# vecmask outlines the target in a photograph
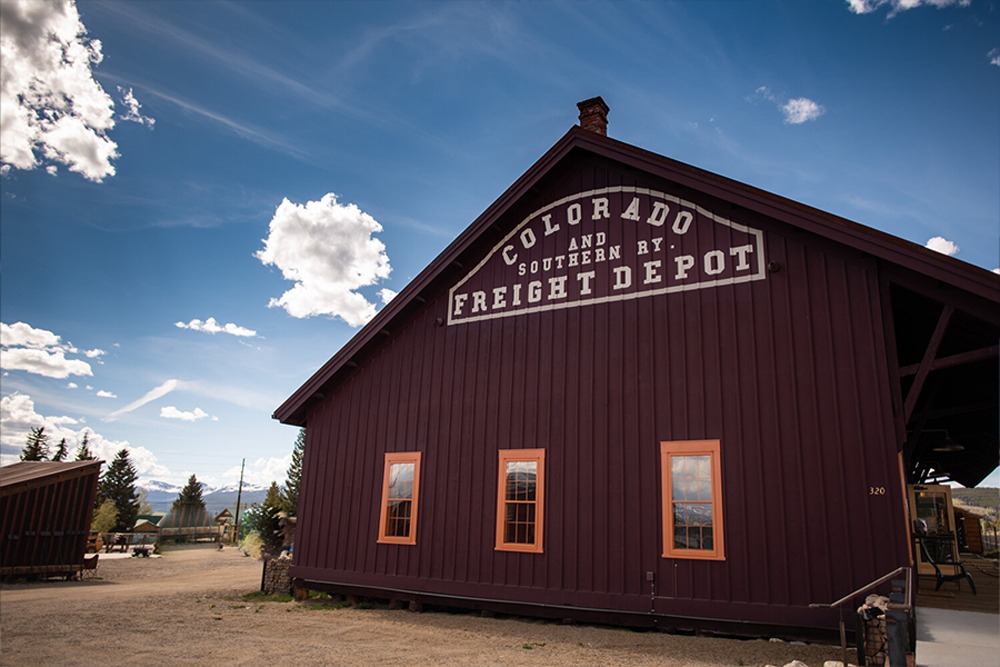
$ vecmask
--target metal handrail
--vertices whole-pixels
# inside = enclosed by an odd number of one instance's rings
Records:
[[[890,580],[894,577],[900,574],[906,574],[906,592],[905,603],[901,605],[892,602],[888,606],[895,609],[901,609],[909,611],[912,606],[912,587],[910,577],[911,568],[904,565],[850,593],[846,596],[832,603],[827,604],[819,603],[810,603],[809,608],[837,608],[859,595],[868,591]]]
[[[889,602],[888,608],[910,611],[912,607],[912,594],[911,567],[903,566],[865,585],[842,598],[830,604],[810,603],[809,608],[823,608],[838,609],[845,603],[861,594],[866,592],[882,584],[900,574],[906,574],[906,588],[905,603],[901,605]],[[848,665],[847,652],[846,630],[842,610],[840,614],[839,625],[843,665]]]

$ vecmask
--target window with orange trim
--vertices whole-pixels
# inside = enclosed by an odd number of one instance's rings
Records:
[[[416,536],[421,452],[402,452],[400,453],[386,453],[385,458],[378,542],[396,544],[416,544]]]
[[[720,440],[704,440],[700,441],[677,441],[661,442],[661,453],[663,557],[714,560],[725,560],[721,483]]]
[[[543,549],[544,497],[544,449],[522,449],[518,450],[500,450],[499,455],[499,467],[496,540],[496,550],[542,553]]]

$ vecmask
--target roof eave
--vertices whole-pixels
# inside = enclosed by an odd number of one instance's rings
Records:
[[[317,392],[399,314],[447,267],[459,258],[475,240],[557,163],[576,147],[635,167],[706,194],[730,201],[734,200],[748,209],[853,248],[921,275],[936,279],[995,303],[1000,303],[1000,278],[988,271],[905,240],[787,198],[575,126],[561,138],[448,246],[411,282],[342,348],[274,412],[273,417],[285,424],[305,427],[307,403]]]

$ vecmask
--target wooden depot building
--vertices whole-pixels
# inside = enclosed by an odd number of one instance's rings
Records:
[[[620,624],[824,637],[837,627],[837,612],[809,606],[836,600],[914,559],[907,486],[948,479],[973,487],[998,465],[998,336],[1000,332],[1000,276],[845,219],[606,137],[608,106],[598,97],[581,103],[581,126],[572,128],[274,414],[283,423],[308,427],[292,574],[300,587],[422,603]]]

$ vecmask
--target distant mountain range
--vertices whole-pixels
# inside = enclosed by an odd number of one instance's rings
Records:
[[[977,488],[953,488],[952,493],[953,499],[967,506],[977,507],[991,509],[1000,510],[1000,489],[988,487],[981,487]]]
[[[154,512],[167,512],[177,498],[183,486],[159,480],[143,480],[136,483],[136,488],[146,491],[146,498]],[[211,512],[220,512],[225,509],[235,510],[239,487],[238,483],[217,487],[203,486],[202,495],[207,510]],[[260,486],[244,482],[240,501],[242,506],[246,507],[254,503],[261,503],[266,497],[268,486]]]

